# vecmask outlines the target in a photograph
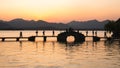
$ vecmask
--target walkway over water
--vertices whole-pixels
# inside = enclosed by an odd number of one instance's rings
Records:
[[[20,39],[27,39],[29,41],[35,41],[35,38],[39,37],[44,39],[42,40],[45,41],[46,41],[47,38],[52,37],[56,37],[57,38],[59,34],[57,36],[55,35],[55,31],[53,29],[51,33],[53,34],[49,36],[48,35],[47,37],[46,32],[47,31],[43,30],[42,35],[39,35],[39,33],[37,29],[35,33],[36,35],[31,36],[33,35],[26,37],[23,36],[23,32],[22,31],[19,33],[19,37],[9,37],[5,36],[7,37],[3,36],[5,37],[0,37],[1,41],[6,41],[7,38],[7,40],[11,39],[15,39],[16,41],[20,41]],[[98,37],[97,35],[97,31],[92,31],[92,35],[89,35],[89,33],[86,29],[86,34],[82,34],[86,37],[84,38],[88,37],[92,37],[90,38],[96,37],[104,39],[108,38],[107,37],[106,32],[104,33],[104,37]],[[79,32],[81,30],[75,30],[74,32],[81,34],[83,33]],[[64,32],[61,33],[67,32],[65,29]],[[33,38],[32,40],[30,39]],[[68,36],[69,36],[69,35],[68,34]]]

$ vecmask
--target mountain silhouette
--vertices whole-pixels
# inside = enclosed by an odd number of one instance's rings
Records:
[[[5,30],[13,28],[9,25],[8,24],[6,21],[0,20],[0,30]]]
[[[103,30],[104,29],[104,25],[108,23],[109,21],[108,20],[101,22],[100,22],[96,20],[91,20],[82,22],[77,21],[73,21],[67,24],[69,25],[69,26],[75,29],[98,29]]]
[[[70,27],[74,29],[96,29],[103,30],[104,29],[104,25],[108,23],[110,21],[108,20],[107,20],[100,22],[96,20],[82,21],[84,22],[78,21],[72,21],[66,24],[60,23],[52,23],[41,20],[36,21],[32,20],[26,20],[18,18],[19,19],[14,19],[10,21],[6,21],[0,20],[0,27],[1,25],[0,29],[3,30],[57,30],[70,28]]]

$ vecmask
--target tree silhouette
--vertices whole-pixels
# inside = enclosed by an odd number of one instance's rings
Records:
[[[105,30],[111,33],[112,31],[113,33],[112,37],[119,38],[120,36],[120,18],[116,21],[108,21],[110,22],[105,25]]]
[[[105,30],[111,33],[112,32],[116,29],[114,29],[115,27],[115,21],[108,21],[110,22],[105,25]]]

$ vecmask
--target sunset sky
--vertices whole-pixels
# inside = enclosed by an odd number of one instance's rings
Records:
[[[50,22],[68,22],[74,20],[84,21],[89,20],[96,19],[100,21],[108,19],[116,20],[117,19],[120,17],[120,0],[0,0],[0,19],[5,20],[11,20],[17,18],[21,18],[29,20],[33,19],[34,20],[44,20]]]

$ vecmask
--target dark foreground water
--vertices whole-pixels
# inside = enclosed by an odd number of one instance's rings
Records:
[[[98,42],[91,42],[93,41],[89,39],[83,43],[79,44],[63,44],[59,43],[54,40],[48,39],[50,41],[45,42],[39,41],[34,42],[24,41],[19,42],[13,41],[0,42],[0,68],[120,68],[120,45],[119,41],[109,42],[105,42],[107,41],[102,40]],[[10,36],[15,34],[16,32],[14,34],[10,32],[0,32],[3,33],[2,36],[6,36],[8,33]],[[30,32],[25,35],[33,34]],[[37,40],[39,40],[38,38]]]

